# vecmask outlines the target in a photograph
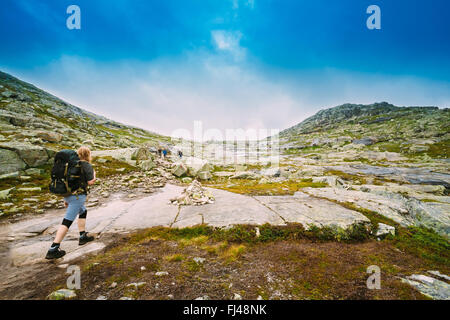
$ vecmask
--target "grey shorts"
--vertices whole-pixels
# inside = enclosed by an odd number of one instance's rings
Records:
[[[65,202],[67,202],[68,206],[66,211],[65,218],[66,219],[70,221],[74,221],[79,214],[83,213],[86,209],[84,205],[87,197],[84,193],[80,195],[72,195],[64,198]]]

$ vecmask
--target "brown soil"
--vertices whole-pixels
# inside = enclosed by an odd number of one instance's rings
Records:
[[[189,239],[165,240],[155,237],[135,237],[131,235],[121,237],[108,247],[105,253],[71,264],[78,264],[81,268],[81,289],[76,291],[79,299],[95,299],[102,294],[112,300],[125,296],[137,299],[169,299],[170,294],[175,299],[193,299],[206,295],[211,299],[232,299],[235,293],[241,295],[243,299],[255,299],[259,296],[265,299],[424,299],[425,297],[411,287],[402,283],[398,277],[414,273],[425,272],[432,267],[439,268],[444,274],[449,272],[448,266],[431,266],[419,258],[394,248],[389,242],[371,240],[363,243],[315,242],[307,240],[289,241],[275,241],[267,243],[250,244],[246,243],[235,244],[214,241],[204,236]],[[48,294],[57,289],[66,287],[67,271],[49,263],[39,265],[39,271],[33,273],[7,289],[0,290],[0,299],[45,299]],[[366,271],[369,265],[378,265],[381,269],[381,290],[369,290],[366,286],[366,281],[369,275]],[[136,289],[126,286],[134,282],[147,282],[142,288]],[[203,263],[193,262],[195,257],[206,258]],[[169,275],[155,276],[156,271],[166,271]],[[117,283],[116,288],[110,288],[113,282]]]

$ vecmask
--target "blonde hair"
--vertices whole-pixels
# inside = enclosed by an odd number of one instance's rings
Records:
[[[80,160],[82,160],[86,161],[90,163],[92,162],[91,152],[89,148],[85,146],[81,146],[77,151],[78,157],[79,155]]]

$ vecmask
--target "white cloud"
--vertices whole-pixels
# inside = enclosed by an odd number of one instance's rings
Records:
[[[213,30],[211,33],[212,40],[215,46],[218,51],[222,51],[230,53],[237,61],[245,59],[246,52],[245,48],[240,46],[240,42],[243,36],[241,32],[239,31],[214,30]]]
[[[435,105],[449,108],[450,94],[450,83],[427,80],[405,76],[373,75],[331,69],[308,71],[271,70],[255,63],[246,62],[236,63],[219,54],[196,51],[179,58],[161,59],[150,62],[132,61],[123,61],[112,64],[93,61],[85,58],[65,56],[49,65],[29,70],[5,70],[78,106],[118,121],[168,135],[177,129],[183,128],[192,132],[194,121],[201,120],[205,129],[217,128],[223,132],[227,129],[283,129],[296,124],[321,109],[344,103],[372,103],[378,101],[387,101],[397,105]]]
[[[244,6],[251,8],[249,9],[253,9],[254,8],[255,0],[244,0],[241,2],[245,5]],[[232,0],[232,6],[233,10],[235,10],[239,9],[239,6],[240,0]]]

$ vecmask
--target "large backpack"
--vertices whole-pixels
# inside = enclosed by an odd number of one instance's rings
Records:
[[[87,185],[84,173],[77,153],[73,150],[69,150],[65,149],[60,151],[55,155],[53,167],[51,171],[51,183],[49,187],[50,192],[58,195],[67,196],[80,189],[87,191]]]

